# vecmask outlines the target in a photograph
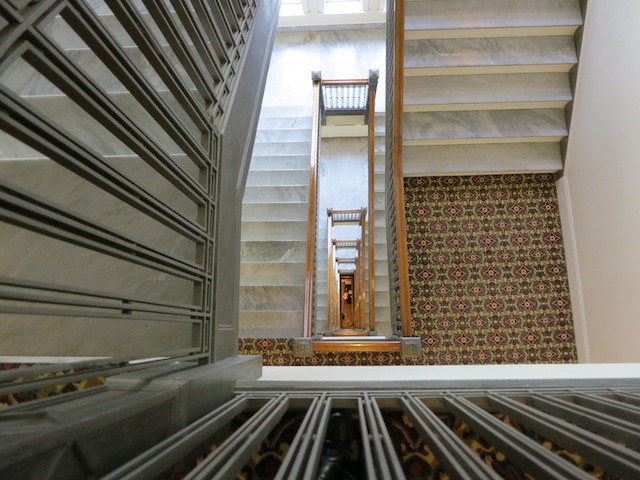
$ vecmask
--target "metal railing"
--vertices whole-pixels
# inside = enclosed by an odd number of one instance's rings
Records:
[[[302,337],[311,337],[314,331],[315,282],[316,268],[316,245],[318,217],[317,209],[318,173],[318,164],[320,156],[321,140],[321,85],[322,81],[320,72],[312,72],[313,88],[313,104],[311,150],[310,155],[309,186],[307,220],[304,303]]]
[[[386,158],[385,165],[386,187],[387,236],[390,293],[390,303],[392,330],[394,334],[407,337],[412,335],[409,287],[408,260],[406,234],[403,175],[402,170],[403,95],[404,41],[404,0],[389,0],[387,7],[387,82],[386,99],[387,103],[386,116]]]
[[[303,321],[303,336],[308,337],[314,333],[313,322],[313,305],[315,299],[311,293],[314,282],[315,264],[315,256],[310,253],[310,246],[316,244],[318,163],[319,159],[321,125],[326,124],[326,115],[364,115],[364,123],[368,125],[368,211],[374,213],[375,203],[375,170],[374,166],[375,150],[375,97],[378,80],[378,70],[370,70],[368,79],[342,80],[322,80],[320,72],[313,72],[312,76],[314,84],[314,112],[312,130],[313,134],[311,158],[307,237],[307,249],[304,316]],[[366,324],[369,330],[375,330],[375,218],[370,214],[368,230],[363,220],[360,236],[362,243],[358,251],[355,279],[358,287],[358,293],[355,304],[358,315],[355,323],[361,326]],[[350,221],[347,213],[334,211],[329,214],[327,253],[327,273],[328,277],[327,296],[327,328],[330,332],[339,322],[339,295],[335,285],[339,276],[334,258],[334,248],[332,230],[333,223]],[[351,214],[354,222],[360,222],[360,210],[354,210]],[[366,297],[367,282],[369,286],[369,302]],[[365,319],[368,305],[369,311],[369,320]]]
[[[20,339],[11,344],[0,344],[0,353],[15,355],[75,355],[105,357],[78,363],[66,363],[1,372],[2,392],[14,392],[183,360],[210,361],[212,338],[220,129],[226,117],[229,98],[235,84],[256,9],[256,0],[200,0],[160,2],[154,0],[56,1],[35,2],[0,2],[0,126],[3,132],[0,159],[0,239],[4,256],[0,290],[0,328],[5,338]],[[154,335],[160,339],[143,348],[136,343]],[[36,379],[41,373],[66,372],[53,378]]]
[[[367,478],[406,478],[397,437],[391,434],[391,423],[385,420],[392,414],[403,413],[450,478],[500,479],[497,472],[474,451],[470,445],[441,419],[443,415],[453,415],[499,451],[516,469],[535,478],[593,479],[570,459],[578,458],[588,465],[595,465],[610,474],[622,478],[638,478],[640,474],[640,390],[637,383],[632,386],[560,388],[548,387],[484,389],[451,389],[447,391],[412,388],[404,391],[383,390],[281,391],[256,391],[251,388],[239,390],[235,398],[109,474],[106,479],[155,478],[177,471],[185,462],[194,461],[212,439],[243,411],[253,413],[241,427],[219,443],[184,479],[234,478],[287,412],[298,412],[302,419],[276,473],[275,479],[295,479],[316,478],[322,459],[325,440],[329,434],[332,411],[340,410],[352,419],[361,464]],[[552,440],[556,451],[565,450],[571,454],[560,455],[542,444],[544,439]],[[501,419],[506,415],[510,419],[508,423]]]

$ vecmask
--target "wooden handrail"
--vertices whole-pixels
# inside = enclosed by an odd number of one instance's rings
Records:
[[[351,85],[368,85],[369,79],[340,79],[338,80],[322,80],[322,84],[328,86]]]
[[[376,319],[375,314],[375,99],[377,84],[377,76],[376,81],[370,83],[369,91],[368,130],[368,202],[369,224],[368,234],[369,248],[368,250],[369,262],[369,331],[375,331],[375,323]]]
[[[326,310],[327,318],[327,331],[333,331],[334,326],[335,308],[334,310],[335,296],[334,273],[335,263],[335,259],[334,255],[335,251],[333,239],[331,213],[329,213],[327,231],[327,238],[328,242],[327,247],[327,312]]]
[[[359,312],[359,329],[366,329],[366,321],[365,317],[366,313],[366,267],[365,258],[366,222],[365,223],[366,216],[366,209],[363,208],[363,214],[361,224],[361,239],[358,246],[358,267],[359,293],[358,298]]]
[[[312,126],[308,203],[307,224],[306,258],[303,321],[303,328],[302,337],[309,337],[313,335],[312,329],[314,300],[315,255],[316,243],[317,209],[317,192],[318,164],[320,145],[320,95],[321,77],[314,72],[313,77],[313,103]]]
[[[402,323],[402,336],[412,336],[410,299],[409,290],[408,253],[407,244],[402,155],[403,137],[403,107],[404,73],[404,31],[405,9],[404,0],[396,0],[395,17],[395,36],[394,75],[393,134],[394,138],[393,149],[396,217],[396,225],[400,296],[400,307]]]

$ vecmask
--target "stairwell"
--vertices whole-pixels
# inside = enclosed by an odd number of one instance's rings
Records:
[[[563,169],[563,140],[567,138],[572,96],[571,79],[575,72],[577,62],[576,45],[583,19],[579,0],[560,0],[410,1],[405,4],[403,168],[405,176],[556,172]]]
[[[243,200],[241,257],[239,335],[243,338],[280,338],[297,337],[302,334],[302,314],[304,302],[305,250],[306,242],[310,144],[311,136],[311,107],[263,107],[261,114]]]

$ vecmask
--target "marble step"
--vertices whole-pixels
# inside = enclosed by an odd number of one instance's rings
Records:
[[[405,5],[405,38],[444,38],[455,35],[473,35],[473,30],[485,30],[484,35],[516,35],[520,29],[525,34],[545,35],[572,34],[576,27],[582,24],[582,16],[578,0],[485,0],[481,2],[471,2],[467,0],[449,0],[447,1],[407,1]]]
[[[310,164],[310,153],[302,154],[274,155],[258,155],[254,153],[251,159],[250,168],[250,172],[275,171],[300,170],[307,169],[308,172]]]
[[[312,117],[290,116],[284,116],[264,117],[260,116],[258,123],[258,129],[311,129],[312,125]]]
[[[242,261],[240,267],[240,286],[294,286],[303,285],[305,280],[305,262],[252,262]]]
[[[496,110],[538,108],[563,108],[572,99],[572,95],[568,75],[561,73],[543,73],[541,74],[515,74],[444,76],[418,77],[406,77],[404,83],[404,112],[431,111]]]
[[[285,142],[269,143],[255,143],[253,147],[253,155],[258,156],[294,155],[310,155],[311,147],[311,143],[308,141],[283,141]]]
[[[307,231],[307,221],[243,221],[242,226],[241,237],[243,241],[292,240],[306,241]]]
[[[302,322],[303,314],[302,310],[264,311],[239,310],[239,338],[290,338],[302,336]]]
[[[255,262],[259,261],[270,262],[305,262],[306,256],[306,242],[302,241],[241,241],[241,262]]]
[[[403,175],[408,176],[493,174],[555,172],[562,169],[562,156],[559,143],[521,143],[513,144],[459,145],[432,145],[403,147]]]
[[[290,202],[286,203],[278,202],[270,202],[268,203],[261,202],[257,203],[243,203],[242,210],[242,221],[262,221],[266,220],[273,221],[287,221],[291,220],[302,221],[307,221],[308,207],[307,202]]]
[[[567,128],[563,109],[531,109],[524,110],[465,111],[461,112],[417,112],[404,114],[403,146],[499,143],[556,142],[567,135]]]
[[[90,115],[65,96],[56,95],[54,96],[45,96],[27,97],[26,99],[29,104],[50,119],[55,124],[60,118],[64,118],[63,128],[85,144],[101,155],[113,156],[118,155],[132,155],[132,150],[123,143]],[[132,122],[141,127],[142,132],[147,135],[168,154],[179,155],[184,153],[168,135],[166,131],[136,102],[132,101],[130,94],[114,94],[110,96],[118,108],[126,114]],[[11,158],[23,156],[17,140],[9,136],[6,144],[3,143],[3,156]],[[200,134],[196,137],[200,139]]]
[[[291,202],[296,203],[308,201],[308,186],[246,186],[244,194],[243,201],[247,203],[282,203]]]
[[[307,128],[285,128],[275,129],[259,128],[256,133],[255,142],[258,143],[278,143],[284,141],[311,141],[311,129]]]
[[[411,40],[405,42],[405,77],[412,76],[492,74],[568,72],[576,63],[577,59],[573,36],[554,36],[552,37],[523,37],[455,39]]]
[[[305,169],[275,170],[249,170],[247,178],[246,186],[268,186],[285,185],[289,186],[296,185],[309,185],[309,168]]]
[[[239,289],[239,304],[240,310],[302,310],[304,305],[304,286],[241,286]]]

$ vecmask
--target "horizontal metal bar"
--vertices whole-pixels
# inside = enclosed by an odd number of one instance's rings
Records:
[[[37,150],[56,162],[154,219],[192,240],[199,241],[208,238],[202,227],[197,225],[152,195],[109,165],[98,155],[78,140],[70,136],[61,128],[55,125],[12,92],[0,84],[0,128],[32,148]]]
[[[213,87],[215,79],[210,77],[204,72],[192,51],[182,35],[179,28],[174,21],[170,13],[163,2],[158,2],[155,0],[142,0],[144,4],[162,33],[168,41],[189,77],[194,83],[199,92],[206,101],[210,102],[217,103],[218,99],[214,91]]]
[[[116,365],[120,366],[130,362],[140,362],[146,359],[152,359],[160,357],[164,357],[188,354],[196,350],[192,348],[165,352],[161,352],[151,355],[139,355],[119,357],[101,357],[89,360],[84,360],[75,362],[55,363],[25,367],[27,368],[13,369],[0,371],[0,383],[4,383],[11,382],[20,378],[31,377],[45,373],[49,373],[74,369],[85,369],[111,367]]]
[[[105,0],[106,3],[134,41],[142,53],[197,127],[204,131],[211,128],[210,120],[204,108],[181,78],[175,67],[169,59],[163,49],[158,48],[153,34],[134,5],[130,2],[122,0]],[[200,159],[194,158],[196,164]]]
[[[563,400],[549,396],[533,395],[526,398],[533,406],[550,414],[564,419],[581,427],[619,441],[636,450],[640,450],[640,428],[636,424]]]
[[[174,466],[193,453],[194,450],[213,437],[220,429],[224,427],[235,417],[247,408],[248,400],[246,396],[239,395],[146,451],[102,478],[102,480],[152,480],[159,478]]]
[[[630,450],[581,428],[564,421],[504,396],[490,395],[488,399],[491,406],[504,413],[520,424],[528,427],[561,446],[586,458],[592,463],[604,468],[607,472],[626,478],[640,478],[640,454]]]
[[[201,322],[201,319],[194,319],[147,315],[137,315],[124,313],[120,314],[107,313],[90,310],[60,309],[31,307],[9,306],[4,306],[0,305],[0,314],[6,314],[60,317],[83,318],[108,319],[115,320],[124,320],[133,322],[152,321],[174,323],[197,324]]]
[[[201,138],[193,137],[149,81],[133,63],[119,45],[117,41],[99,20],[94,12],[83,2],[74,0],[73,5],[63,10],[61,14],[73,29],[85,42],[140,103],[153,117],[183,151],[191,158],[198,158],[197,165],[206,165],[208,161],[207,153],[201,144]],[[200,136],[211,129],[209,123],[196,124],[200,131]]]
[[[0,276],[0,285],[16,288],[30,289],[67,294],[71,295],[110,299],[123,302],[128,302],[168,307],[178,309],[186,309],[196,311],[202,307],[199,305],[174,302],[169,302],[165,300],[156,301],[134,296],[117,294],[101,291],[86,289],[82,289],[65,285],[60,285],[23,279]]]
[[[73,369],[84,369],[110,367],[117,365],[121,366],[130,362],[143,362],[148,359],[154,359],[162,357],[179,356],[192,353],[198,349],[187,348],[185,349],[175,350],[164,352],[158,352],[148,355],[133,355],[118,357],[113,357],[103,356],[88,360],[83,360],[75,362],[52,363],[21,368],[19,370],[13,369],[4,371],[0,371],[0,383],[12,382],[17,379],[36,376],[41,374],[68,370]]]
[[[200,354],[172,356],[144,363],[128,364],[124,366],[99,368],[84,372],[70,373],[35,380],[16,383],[0,387],[0,396],[25,392],[44,388],[50,386],[60,385],[103,376],[109,376],[118,373],[130,372],[171,363],[182,361],[193,361],[202,358],[208,358],[208,353],[198,353]],[[150,355],[149,358],[161,357],[161,355]],[[197,353],[198,349],[188,349]]]
[[[6,1],[0,2],[0,15],[6,19],[9,25],[5,26],[0,39],[0,52],[1,64],[0,71],[4,70],[8,65],[7,61],[13,56],[13,50],[16,45],[20,43],[20,38],[27,31],[44,18],[56,13],[60,7],[59,0],[45,0],[47,1],[32,2],[19,13],[13,9],[9,7]]]
[[[219,42],[217,36],[214,35],[212,39],[207,39],[204,32],[199,18],[194,16],[190,10],[182,0],[171,0],[171,3],[182,23],[182,26],[190,37],[191,41],[199,55],[200,59],[212,78],[216,81],[221,81],[223,77],[221,64],[228,63],[228,53]]]
[[[209,10],[212,17],[213,25],[215,25],[219,34],[223,37],[223,42],[228,46],[232,46],[235,42],[230,25],[218,2],[216,0],[192,0],[196,12],[203,10]],[[203,3],[206,1],[209,8]]]
[[[205,317],[205,313],[196,311],[172,309],[161,308],[142,304],[132,303],[118,303],[102,301],[97,301],[69,298],[63,298],[58,296],[44,295],[4,290],[0,289],[0,299],[34,303],[41,303],[53,305],[61,305],[83,307],[91,307],[101,309],[133,312],[137,311],[165,315],[172,315],[180,317],[186,316],[193,318]],[[198,321],[192,319],[190,322]],[[3,309],[0,304],[0,311]]]
[[[73,63],[59,46],[46,36],[38,32],[32,32],[31,37],[35,48],[30,49],[23,55],[24,59],[103,126],[170,183],[197,204],[203,204],[208,197],[207,193],[199,183],[173,162],[169,154],[136,123],[117,107],[109,97],[90,76]],[[201,147],[198,152],[199,157],[207,158]],[[191,156],[197,156],[192,152]]]
[[[210,2],[215,1],[220,7],[223,12],[224,16],[229,24],[233,35],[239,32],[240,28],[237,13],[233,9],[233,8],[228,0],[210,0]]]
[[[88,397],[93,395],[107,392],[108,388],[104,385],[96,385],[86,389],[69,392],[64,392],[64,394],[59,394],[12,405],[8,408],[4,408],[0,410],[0,417],[4,416],[3,420],[7,420],[7,417],[12,417],[22,415],[26,416],[35,411],[40,411],[68,401],[73,401],[80,398]]]
[[[482,461],[478,455],[474,452],[423,403],[411,395],[400,399],[403,410],[424,441],[431,449],[450,476],[463,480],[480,479],[497,479],[501,478]]]
[[[365,414],[370,434],[370,438],[372,453],[377,465],[378,478],[402,480],[406,478],[404,472],[397,456],[388,431],[385,424],[379,407],[376,402],[369,394],[365,393],[363,396]]]
[[[270,400],[229,437],[213,452],[209,455],[193,470],[185,476],[185,480],[219,480],[232,478],[239,472],[270,432],[279,422],[287,411],[289,403],[287,396],[283,394]]]
[[[615,395],[618,400],[624,403],[627,403],[635,406],[640,407],[640,396],[638,395],[625,392],[615,392]]]
[[[321,413],[314,431],[309,439],[308,449],[308,455],[302,457],[304,460],[304,470],[301,478],[304,480],[316,480],[318,468],[321,461],[321,457],[329,424],[331,413],[332,401],[325,396],[324,401],[320,403]]]
[[[233,49],[233,42],[232,38],[227,42],[225,34],[223,32],[227,24],[224,22],[216,21],[212,15],[214,13],[208,9],[201,0],[192,0],[191,3],[199,20],[201,28],[205,36],[211,44],[218,56],[221,63],[231,63],[230,54]]]
[[[588,394],[578,394],[573,397],[576,404],[622,419],[636,424],[640,424],[640,408],[634,406],[629,404],[625,404],[617,401]]]
[[[328,80],[322,79],[322,86],[345,86],[368,85],[368,79],[344,79]]]
[[[53,206],[49,201],[0,181],[0,219],[33,231],[82,247],[136,264],[192,281],[200,281],[208,275],[195,264],[171,257],[95,223],[89,219]]]
[[[369,430],[367,424],[366,416],[364,406],[364,401],[361,396],[357,401],[359,422],[361,438],[363,462],[364,462],[367,475],[366,478],[371,479],[377,478],[376,470],[371,445]]]
[[[451,412],[468,425],[478,434],[491,442],[509,459],[517,463],[519,467],[532,474],[535,478],[552,480],[567,479],[592,479],[591,476],[577,467],[546,449],[541,445],[493,416],[468,400],[457,396],[449,396],[444,399],[445,404]]]
[[[331,399],[325,394],[321,394],[313,399],[279,468],[274,480],[301,480],[307,467],[315,473],[320,458],[310,456],[313,445],[313,443],[318,441],[317,431],[326,432],[326,429],[331,408]],[[324,439],[324,435],[322,435],[322,442]]]

